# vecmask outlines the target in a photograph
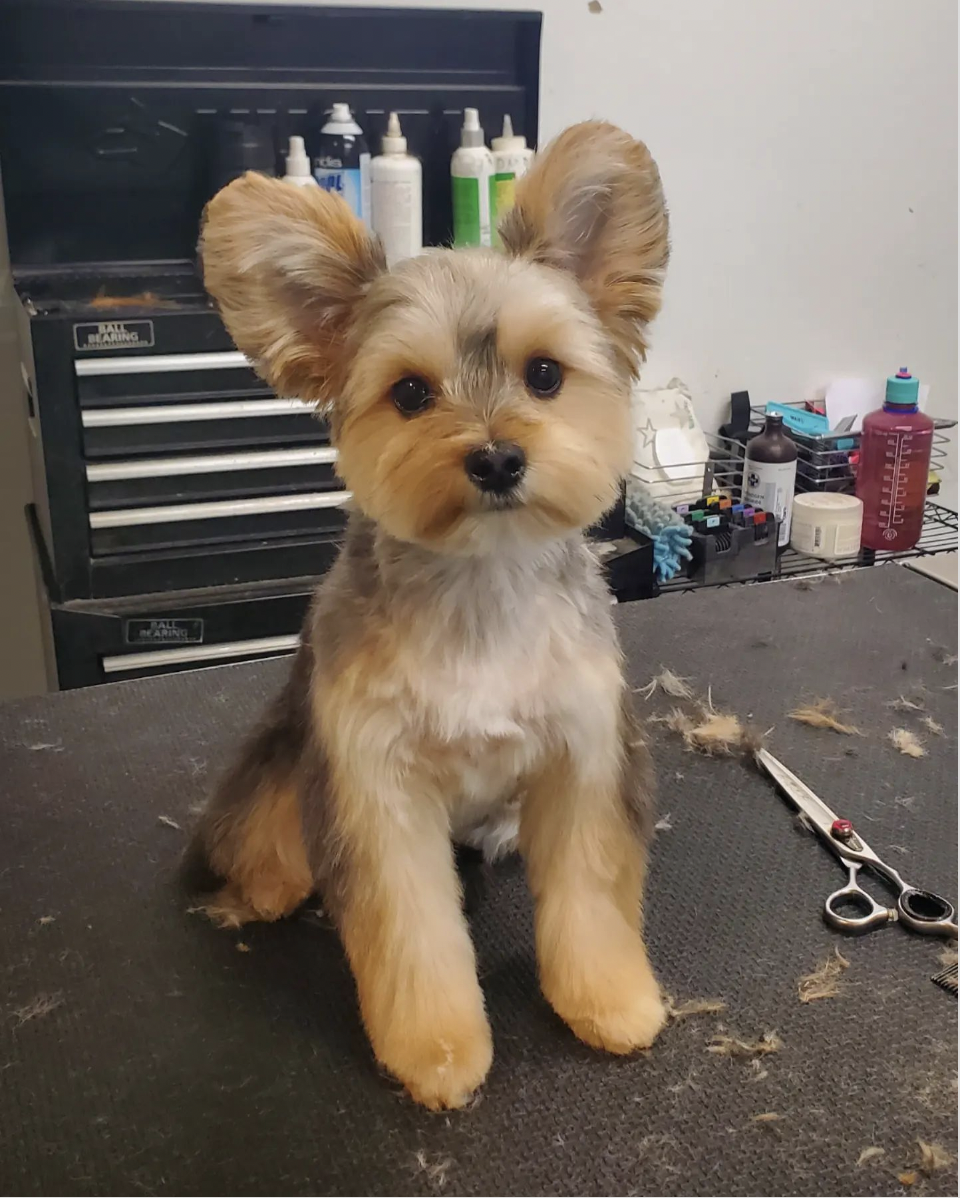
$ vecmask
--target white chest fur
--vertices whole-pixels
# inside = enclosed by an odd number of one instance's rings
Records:
[[[476,562],[452,563],[438,580],[430,605],[419,612],[404,631],[404,651],[397,663],[410,733],[423,744],[436,743],[440,749],[450,792],[446,797],[455,836],[470,841],[509,840],[515,813],[510,806],[525,776],[537,768],[548,751],[567,751],[580,767],[590,770],[592,756],[614,753],[621,684],[617,649],[603,611],[597,613],[584,595],[570,595],[551,571],[538,572],[510,562]]]

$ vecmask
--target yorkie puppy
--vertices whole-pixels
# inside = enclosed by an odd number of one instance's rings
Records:
[[[645,327],[659,311],[669,229],[658,170],[646,147],[610,124],[591,122],[568,129],[536,160],[500,225],[503,248],[429,252],[387,271],[380,246],[338,196],[249,174],[223,189],[208,205],[201,242],[205,280],[237,345],[278,394],[301,397],[328,414],[341,477],[352,496],[345,546],[315,597],[287,685],[244,747],[201,821],[198,843],[223,886],[211,909],[225,924],[284,917],[316,890],[339,931],[357,985],[361,1015],[376,1057],[418,1102],[434,1109],[464,1105],[491,1068],[492,1043],[454,860],[453,843],[522,850],[535,903],[536,949],[543,992],[558,1015],[588,1044],[620,1054],[652,1044],[665,1012],[640,931],[645,850],[651,827],[651,779],[646,748],[630,713],[608,593],[582,533],[612,505],[632,460],[631,384],[645,353]]]

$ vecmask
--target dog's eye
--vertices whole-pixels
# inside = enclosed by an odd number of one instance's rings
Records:
[[[532,393],[542,398],[551,397],[559,391],[563,381],[563,373],[560,364],[553,359],[542,357],[534,357],[528,361],[525,370],[525,381],[527,386]]]
[[[394,404],[401,413],[408,416],[413,416],[427,409],[433,401],[433,395],[429,384],[422,378],[415,376],[407,376],[396,382],[391,389],[391,396]]]

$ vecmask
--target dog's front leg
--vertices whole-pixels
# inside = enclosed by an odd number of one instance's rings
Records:
[[[521,842],[536,903],[536,942],[542,989],[553,1008],[580,1038],[592,1046],[621,1054],[650,1045],[663,1025],[665,1014],[658,984],[650,965],[639,926],[646,851],[637,812],[644,799],[635,789],[643,784],[645,748],[631,743],[622,722],[615,735],[593,741],[593,750],[569,745],[557,753],[530,782],[521,811]]]
[[[461,908],[461,896],[444,809],[439,798],[409,773],[400,776],[369,758],[356,760],[333,781],[340,850],[337,868],[338,924],[356,981],[363,1020],[376,1056],[417,1101],[432,1109],[461,1107],[486,1077],[492,1058],[492,1041],[477,976],[474,952]]]

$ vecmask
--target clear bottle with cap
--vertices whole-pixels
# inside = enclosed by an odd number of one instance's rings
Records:
[[[503,118],[502,133],[490,141],[494,164],[493,187],[493,244],[500,245],[496,220],[514,204],[516,181],[528,171],[535,152],[527,146],[525,137],[514,133],[511,115],[505,114]]]
[[[757,509],[772,513],[780,523],[778,531],[778,547],[784,548],[790,540],[791,513],[795,487],[798,454],[796,444],[783,432],[783,415],[767,413],[763,431],[746,443],[743,482],[743,501]]]
[[[465,108],[460,145],[451,159],[451,172],[455,246],[491,246],[494,206],[492,202],[493,180],[493,156],[484,143],[484,132],[479,122],[479,114],[477,108]]]
[[[322,128],[312,164],[315,179],[325,190],[337,192],[346,200],[355,214],[366,223],[370,225],[370,154],[361,128],[355,119],[349,105],[343,102],[335,102]]]
[[[905,551],[916,546],[922,531],[934,427],[933,419],[919,411],[919,381],[905,367],[887,379],[883,408],[868,414],[863,421],[855,494],[863,501],[862,546],[871,550]]]
[[[382,140],[382,152],[371,161],[371,191],[372,229],[380,236],[389,268],[403,259],[415,256],[422,250],[422,173],[420,161],[408,152],[397,112],[390,112],[387,131]]]
[[[312,173],[310,161],[305,149],[304,137],[293,135],[289,139],[288,152],[285,159],[285,171],[284,180],[296,186],[314,187],[318,185]]]

